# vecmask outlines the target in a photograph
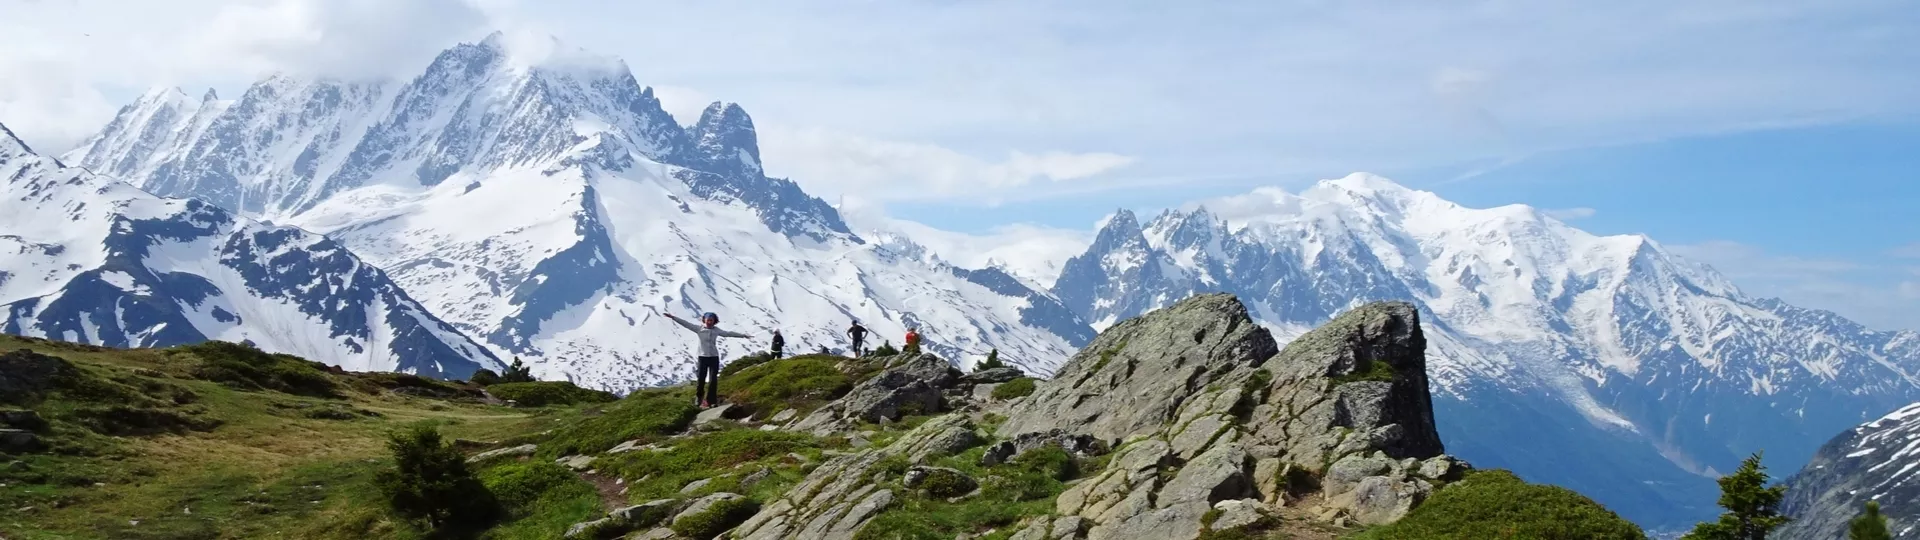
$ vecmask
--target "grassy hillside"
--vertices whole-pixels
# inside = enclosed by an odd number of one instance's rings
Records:
[[[22,360],[0,375],[0,409],[30,409],[45,420],[38,451],[0,454],[0,537],[16,540],[71,538],[160,539],[233,538],[405,538],[416,534],[385,512],[371,480],[376,470],[391,466],[386,436],[403,426],[427,421],[462,448],[481,449],[495,442],[530,437],[581,416],[581,406],[515,408],[490,403],[479,387],[397,374],[346,373],[285,355],[269,355],[238,345],[214,343],[168,349],[118,350],[0,335],[0,354],[25,349],[60,359],[50,376],[39,376],[18,367],[48,363]],[[571,483],[584,490],[582,515],[600,511],[590,485],[567,476],[556,491]]]

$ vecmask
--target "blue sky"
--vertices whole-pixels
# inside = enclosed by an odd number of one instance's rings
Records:
[[[1599,233],[1642,233],[1721,268],[1749,291],[1837,311],[1878,327],[1920,328],[1920,260],[1897,255],[1920,250],[1920,222],[1902,203],[1919,200],[1920,119],[1920,10],[1907,0],[1699,0],[1398,2],[898,1],[817,0],[808,2],[503,0],[0,0],[0,119],[39,147],[64,147],[102,125],[115,109],[147,86],[215,87],[230,95],[271,70],[349,78],[408,76],[450,44],[504,29],[524,48],[555,35],[570,45],[621,58],[681,116],[717,98],[741,103],[757,119],[769,172],[791,176],[811,192],[864,210],[990,237],[1072,238],[1115,207],[1150,210],[1267,185],[1295,188],[1354,171],[1371,171],[1471,206],[1523,203],[1562,211],[1577,225]]]

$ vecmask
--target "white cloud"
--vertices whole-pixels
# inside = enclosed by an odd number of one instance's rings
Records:
[[[962,267],[975,268],[998,266],[1043,288],[1051,286],[1056,280],[1066,260],[1084,252],[1092,240],[1092,232],[1018,223],[998,226],[983,234],[972,234],[943,230],[913,221],[889,217],[875,205],[848,205],[853,208],[843,208],[843,214],[856,229],[885,231],[904,236],[925,247],[945,260]]]
[[[8,3],[0,22],[0,100],[0,119],[28,141],[53,151],[63,150],[109,121],[114,111],[148,87],[178,85],[193,89],[244,86],[269,71],[351,78],[392,75],[422,68],[434,53],[454,43],[479,37],[490,25],[487,14],[463,0],[181,0],[165,2],[72,0]]]
[[[1052,151],[1035,154],[1011,150],[1004,160],[990,161],[932,144],[877,140],[850,134],[817,129],[794,129],[764,125],[760,127],[762,154],[771,175],[791,177],[812,193],[829,198],[841,195],[878,200],[930,200],[956,198],[993,201],[1030,185],[1086,179],[1132,164],[1134,158],[1107,153],[1075,153]]]
[[[1725,275],[1749,294],[1766,297],[1777,297],[1798,306],[1832,311],[1874,329],[1920,329],[1920,283],[1902,278],[1897,268],[1846,260],[1800,257],[1776,254],[1752,245],[1728,241],[1711,241],[1697,244],[1668,246],[1671,251],[1689,259],[1706,263]]]
[[[1543,210],[1543,213],[1551,217],[1564,221],[1578,220],[1592,217],[1598,212],[1595,209],[1586,207],[1573,207],[1575,208],[1553,209]]]

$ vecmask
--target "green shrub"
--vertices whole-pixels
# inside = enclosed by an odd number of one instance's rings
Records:
[[[378,471],[375,483],[392,511],[403,518],[424,521],[430,530],[443,533],[471,528],[482,529],[498,515],[498,504],[486,487],[466,466],[465,457],[451,445],[445,444],[437,430],[432,425],[421,423],[391,435],[388,444],[395,461],[394,468]]]
[[[1358,538],[1383,540],[1460,539],[1538,539],[1542,540],[1645,539],[1645,534],[1638,526],[1620,517],[1594,501],[1573,491],[1554,486],[1531,484],[1504,470],[1473,471],[1459,481],[1444,487],[1403,519],[1390,525],[1369,530]]]
[[[758,504],[748,499],[741,498],[721,500],[714,503],[706,510],[701,513],[678,517],[669,528],[680,537],[698,540],[711,539],[749,519],[758,511]]]
[[[540,444],[541,455],[550,458],[574,454],[600,453],[629,440],[651,441],[684,430],[698,412],[685,393],[658,389],[637,391],[622,399],[606,405],[597,415],[573,415]]]
[[[843,396],[852,389],[856,381],[855,376],[843,372],[836,366],[847,359],[836,356],[807,355],[771,361],[739,371],[731,377],[723,376],[720,381],[721,393],[727,402],[742,405],[759,412],[770,412],[787,408],[797,409],[804,413],[820,405]]]
[[[991,369],[1007,367],[1005,363],[1000,360],[997,352],[997,348],[991,350],[985,359],[974,366],[974,371],[979,372]]]
[[[491,370],[482,368],[475,371],[468,379],[471,383],[481,386],[486,386],[499,383],[501,376]]]
[[[220,383],[236,389],[253,391],[268,390],[297,395],[326,398],[342,398],[337,382],[324,369],[323,365],[286,354],[270,354],[248,345],[221,341],[209,341],[196,344],[176,347],[169,350],[171,354],[192,356],[200,361],[192,370],[192,377]]]
[[[993,389],[991,397],[1001,400],[1008,400],[1026,396],[1032,394],[1035,389],[1035,378],[1022,377],[1001,384]]]
[[[724,378],[732,376],[742,370],[769,362],[775,359],[773,353],[769,351],[741,357],[734,360],[728,363],[721,368],[720,377]]]
[[[532,382],[536,380],[531,374],[529,368],[516,356],[508,367],[505,373],[501,375],[498,382],[505,383]]]
[[[959,473],[942,469],[936,469],[929,472],[920,487],[926,491],[929,496],[941,498],[949,498],[964,495],[972,490],[975,486]]]
[[[570,382],[562,381],[539,381],[535,382],[501,383],[490,386],[488,392],[498,398],[513,401],[518,405],[536,407],[552,405],[567,405],[583,403],[603,403],[617,401],[618,397],[608,392],[581,388]]]
[[[882,357],[896,356],[900,354],[900,351],[891,345],[890,341],[885,341],[882,346],[874,349],[867,356]]]
[[[1353,382],[1370,381],[1391,382],[1396,374],[1392,366],[1384,361],[1373,359],[1363,359],[1364,364],[1356,367],[1355,371],[1346,375],[1333,378],[1334,384],[1339,385]]]

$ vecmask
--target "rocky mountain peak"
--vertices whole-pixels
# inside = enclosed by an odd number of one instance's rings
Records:
[[[715,167],[756,175],[760,174],[762,170],[756,132],[751,117],[736,103],[714,102],[705,109],[697,123],[693,126],[691,134],[701,158]]]
[[[3,124],[0,124],[0,159],[15,159],[35,154],[29,146]]]
[[[1820,449],[1806,466],[1787,480],[1788,491],[1781,511],[1795,519],[1777,531],[1775,536],[1787,540],[1813,540],[1839,537],[1868,500],[1878,501],[1889,520],[1896,538],[1908,538],[1920,531],[1920,403],[1913,403],[1839,434]]]

